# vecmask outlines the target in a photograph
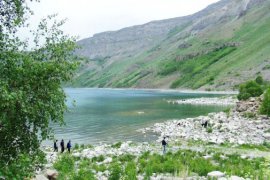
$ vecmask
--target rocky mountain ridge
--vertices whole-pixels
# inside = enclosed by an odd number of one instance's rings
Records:
[[[76,52],[88,59],[82,66],[77,76],[71,84],[71,86],[104,87],[125,87],[148,88],[181,88],[204,89],[216,89],[225,90],[232,89],[238,84],[259,72],[267,79],[270,73],[267,64],[269,60],[269,54],[265,52],[268,50],[266,45],[268,34],[267,23],[270,18],[269,8],[270,4],[269,0],[222,0],[195,14],[183,17],[151,22],[146,24],[125,28],[118,31],[105,32],[97,34],[92,37],[77,42],[82,48]],[[198,77],[205,77],[204,81],[196,77],[191,81],[186,72],[180,68],[179,61],[204,58],[218,49],[221,49],[218,59],[210,63],[207,62],[200,72],[193,72],[189,75],[193,77],[198,74]],[[169,70],[169,73],[163,73],[168,66],[175,66]],[[248,62],[252,62],[250,67],[238,64],[241,63],[246,64]],[[228,44],[232,45],[236,48],[227,50]],[[246,51],[252,53],[246,57],[242,57]],[[255,44],[262,49],[255,52]],[[227,61],[228,65],[220,65],[221,61]],[[202,63],[194,63],[194,66],[198,66]],[[206,76],[205,72],[210,72]],[[250,49],[254,49],[253,53]],[[226,75],[230,75],[228,79]]]
[[[96,34],[89,38],[84,39],[79,41],[78,44],[82,46],[82,50],[79,51],[79,54],[84,55],[90,58],[105,57],[118,55],[119,51],[123,50],[123,54],[128,53],[132,54],[137,52],[138,48],[141,50],[150,46],[152,46],[156,43],[164,39],[171,30],[180,26],[185,25],[192,22],[191,33],[195,33],[222,19],[225,19],[230,16],[233,17],[241,16],[249,9],[253,6],[263,2],[266,0],[249,0],[239,1],[223,0],[219,2],[209,6],[205,9],[199,12],[192,15],[182,17],[150,22],[142,25],[138,25],[121,29],[117,31],[110,31]],[[134,48],[129,47],[125,46],[129,44],[129,43],[133,43]]]

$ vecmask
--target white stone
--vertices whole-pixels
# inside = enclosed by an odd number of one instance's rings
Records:
[[[217,178],[226,176],[225,175],[225,174],[219,171],[211,171],[213,172],[209,172],[207,175],[208,177],[212,177]]]
[[[51,179],[57,179],[58,173],[57,171],[52,169],[50,169],[46,170],[46,173],[45,173],[48,178]]]
[[[270,133],[264,133],[263,136],[264,138],[269,139],[270,139]]]
[[[35,175],[37,176],[33,179],[36,180],[48,180],[48,178],[43,175]]]
[[[106,158],[103,162],[107,164],[112,162],[112,158],[111,157],[107,157],[109,158]]]
[[[202,157],[205,159],[211,159],[213,157],[209,155],[206,155]]]
[[[242,155],[240,156],[242,159],[246,159],[248,157],[246,155]]]
[[[76,152],[72,154],[74,157],[81,157],[81,153],[77,152]]]
[[[232,176],[228,179],[231,180],[244,180],[244,178],[237,176]]]

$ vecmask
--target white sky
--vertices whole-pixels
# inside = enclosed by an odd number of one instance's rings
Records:
[[[35,14],[30,20],[31,26],[35,26],[40,19],[49,15],[57,13],[61,19],[67,18],[68,20],[63,28],[66,33],[74,36],[79,36],[80,39],[92,36],[93,34],[106,31],[117,30],[129,26],[143,24],[153,20],[158,20],[189,15],[201,10],[210,4],[219,1],[217,0],[75,0],[41,0],[41,3],[30,3],[29,5]]]

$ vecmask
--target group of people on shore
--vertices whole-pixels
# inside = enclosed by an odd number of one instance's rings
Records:
[[[60,143],[61,151],[62,154],[65,150],[65,144],[63,138]],[[54,143],[54,152],[58,152],[58,140],[55,140]],[[66,149],[67,147],[69,154],[72,146],[71,145],[71,140],[69,140],[66,147]]]
[[[164,139],[162,141],[163,150],[163,154],[167,153],[166,152],[166,147],[168,143],[167,144],[166,137],[164,137]],[[62,154],[65,150],[65,144],[63,138],[60,143],[61,151]],[[54,152],[58,152],[58,140],[55,140],[54,143]],[[71,145],[71,140],[69,140],[66,147],[66,149],[67,147],[69,154],[72,146]]]

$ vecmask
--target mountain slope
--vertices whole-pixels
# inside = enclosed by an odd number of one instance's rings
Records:
[[[270,4],[269,0],[222,0],[195,14],[189,16],[153,22],[143,25],[126,28],[118,31],[101,33],[77,43],[83,47],[77,53],[88,58],[83,64],[76,77],[70,85],[75,86],[100,87],[125,87],[148,88],[184,88],[225,90],[232,89],[242,82],[259,74],[270,81]]]

